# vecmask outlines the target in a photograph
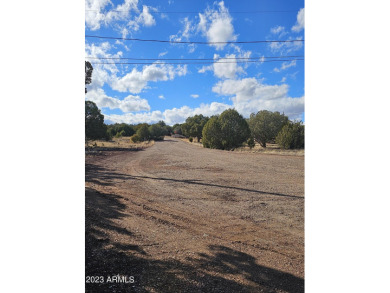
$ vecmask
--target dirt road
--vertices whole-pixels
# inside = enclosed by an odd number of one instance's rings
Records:
[[[86,157],[86,276],[102,276],[103,283],[86,284],[87,292],[304,292],[304,157],[245,153],[205,149],[171,138],[167,138],[149,148],[139,151],[114,151]],[[119,274],[126,282],[118,283],[107,278]],[[131,282],[130,276],[134,277],[134,283]]]

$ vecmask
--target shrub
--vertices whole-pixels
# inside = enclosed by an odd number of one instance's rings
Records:
[[[130,138],[133,143],[136,143],[140,141],[140,137],[136,134],[132,135],[134,136],[130,136],[132,137]]]
[[[189,142],[193,143],[191,142],[193,142],[193,138],[191,137],[189,137]]]
[[[149,125],[148,131],[149,129],[150,138],[157,141],[165,139],[164,138],[165,133],[166,135],[166,130],[159,124],[154,124],[150,126]]]
[[[300,122],[295,123],[289,122],[288,124],[284,126],[278,134],[276,138],[276,143],[283,149],[295,149],[304,148],[304,125]]]
[[[141,141],[149,140],[150,138],[150,133],[147,125],[145,124],[142,125],[138,128],[136,133]]]
[[[125,130],[123,130],[121,131],[116,133],[115,137],[118,138],[119,138],[125,135]]]
[[[247,141],[247,143],[250,149],[251,149],[255,146],[255,142],[253,137],[250,137]]]

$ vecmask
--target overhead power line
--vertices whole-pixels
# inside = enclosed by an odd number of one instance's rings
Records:
[[[126,65],[154,65],[152,64],[159,65],[178,65],[197,64],[201,65],[208,64],[231,63],[258,63],[273,62],[277,62],[298,61],[304,61],[304,59],[279,59],[275,60],[267,60],[245,61],[238,61],[234,62],[230,61],[224,62],[225,61],[207,62],[93,62],[92,60],[91,64],[98,65],[121,65],[119,64]]]
[[[151,61],[165,61],[163,60],[170,61],[207,61],[212,60],[210,61],[225,60],[246,60],[269,59],[273,59],[294,58],[300,58],[304,57],[303,55],[299,55],[297,56],[273,56],[245,57],[229,57],[207,58],[143,58],[121,57],[98,57],[86,56],[87,59],[109,60],[130,60]]]
[[[235,41],[217,42],[213,42],[191,41],[180,41],[162,40],[150,39],[128,38],[115,37],[99,36],[95,36],[87,35],[84,37],[89,38],[109,39],[116,40],[136,41],[145,42],[154,42],[167,43],[188,44],[204,44],[208,45],[213,44],[238,44],[259,43],[283,43],[300,42],[304,42],[304,40],[302,39],[290,40],[266,40],[244,41]]]
[[[256,10],[252,11],[229,11],[229,14],[253,14],[272,13],[296,13],[299,11],[297,10]],[[149,13],[162,14],[198,14],[203,12],[189,11],[157,11],[149,10]],[[111,12],[130,12],[130,10],[116,10],[116,9],[104,11],[100,10],[89,9],[85,9],[86,12],[104,12],[102,13]]]

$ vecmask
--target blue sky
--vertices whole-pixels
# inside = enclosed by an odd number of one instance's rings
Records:
[[[86,59],[92,63],[94,68],[91,84],[87,86],[86,100],[94,101],[105,116],[105,123],[154,123],[162,119],[169,125],[184,122],[187,117],[199,114],[209,116],[218,114],[229,108],[234,108],[245,117],[262,109],[283,112],[291,119],[304,120],[304,64],[303,57],[295,58],[279,58],[288,61],[262,62],[276,59],[267,57],[304,56],[304,42],[241,44],[182,44],[132,41],[123,39],[130,38],[181,41],[212,42],[279,40],[304,40],[304,1],[277,0],[273,1],[230,0],[217,2],[209,1],[185,1],[181,0],[155,1],[127,0],[123,1],[87,0],[85,6],[85,35],[90,36],[114,37],[119,39],[105,39],[86,37],[85,42]],[[138,61],[122,59],[97,59],[100,58],[190,59],[209,59],[210,64],[169,64],[195,61],[174,61],[164,60]],[[151,64],[136,65],[128,64],[97,64],[113,62],[147,62]],[[245,60],[257,61],[252,63],[237,63]],[[218,59],[222,57],[230,59]]]

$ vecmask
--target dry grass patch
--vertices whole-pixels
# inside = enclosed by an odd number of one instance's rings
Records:
[[[267,147],[263,148],[261,145],[256,142],[255,147],[251,149],[247,146],[240,147],[236,149],[236,151],[243,152],[261,153],[270,154],[287,155],[291,155],[304,156],[304,149],[293,149],[289,150],[281,149],[278,144],[267,143]]]
[[[234,151],[243,152],[259,153],[270,154],[287,155],[291,155],[304,156],[304,149],[300,149],[286,150],[280,148],[278,144],[276,144],[268,143],[266,148],[263,148],[259,143],[255,142],[255,146],[251,149],[247,146],[243,146],[235,149]],[[202,143],[200,141],[200,143],[196,141],[190,142],[188,138],[180,138],[181,141],[194,145],[201,147],[203,147]]]
[[[154,145],[154,141],[147,141],[143,142],[135,143],[131,141],[130,137],[124,137],[116,138],[114,137],[111,141],[99,140],[88,141],[88,147],[86,144],[85,147],[100,148],[126,148],[130,149],[139,148],[145,148]]]

